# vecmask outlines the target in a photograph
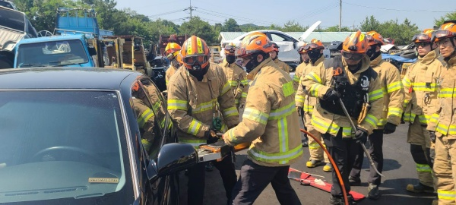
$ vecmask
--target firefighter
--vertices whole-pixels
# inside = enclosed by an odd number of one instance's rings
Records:
[[[383,93],[377,73],[369,66],[370,62],[369,58],[366,54],[368,47],[367,41],[365,35],[358,30],[345,39],[341,53],[342,57],[336,56],[333,60],[331,65],[326,68],[324,66],[314,67],[303,79],[303,85],[311,96],[320,98],[313,111],[311,123],[316,130],[323,134],[323,139],[332,157],[336,162],[341,173],[343,181],[348,194],[350,190],[349,174],[359,147],[356,143],[364,143],[376,127],[383,110]],[[332,176],[333,184],[331,191],[330,204],[344,204],[341,187],[337,182],[338,178],[333,170]],[[311,61],[315,62],[322,54],[316,51],[308,51]],[[353,130],[349,119],[343,110],[340,100],[343,102],[351,118],[356,126],[356,130]],[[353,204],[353,197],[349,194],[349,202]],[[317,47],[315,43],[313,47]]]
[[[252,142],[248,152],[248,158],[243,164],[240,171],[240,177],[233,191],[233,204],[252,204],[268,184],[271,183],[280,204],[294,205],[301,204],[287,177],[290,164],[299,160],[303,153],[299,135],[298,115],[295,111],[295,92],[292,79],[287,73],[278,68],[269,56],[273,48],[266,35],[262,33],[252,33],[245,37],[237,53],[238,57],[242,58],[247,71],[254,76],[254,80],[251,82],[242,119],[239,125],[227,131],[223,137],[226,144],[233,145],[245,142]]]
[[[404,98],[404,94],[401,82],[400,74],[397,68],[390,63],[382,60],[380,49],[384,43],[383,38],[380,34],[374,31],[369,31],[366,36],[370,47],[366,53],[370,60],[370,65],[378,74],[378,79],[380,80],[384,95],[383,102],[383,113],[377,124],[377,128],[373,130],[373,134],[369,135],[368,139],[370,142],[369,152],[373,159],[376,167],[379,172],[382,172],[383,164],[383,153],[382,149],[383,141],[383,134],[390,134],[395,132],[397,126],[400,122],[403,110],[402,109],[402,105]],[[381,182],[381,177],[371,166],[368,181],[368,198],[376,200],[380,198],[379,186]],[[359,152],[355,160],[349,179],[351,185],[360,185],[360,175],[364,157],[364,153],[362,148],[358,148]]]
[[[295,71],[295,74],[293,78],[294,82],[295,90],[298,90],[300,79],[305,68],[309,63],[309,57],[305,49],[304,48],[307,44],[304,43],[303,45],[298,48],[298,52],[300,56],[301,64],[298,65]],[[302,102],[303,104],[303,100],[302,98]],[[295,99],[298,100],[298,98]]]
[[[302,84],[298,88],[296,96],[296,105],[298,108],[298,110],[303,110],[303,115],[305,123],[306,130],[316,137],[321,141],[321,133],[317,131],[314,127],[311,122],[312,114],[314,108],[317,103],[318,99],[315,97],[305,94],[306,92],[305,86]],[[319,70],[324,67],[324,62],[325,58],[322,54],[324,47],[321,41],[316,39],[312,39],[311,43],[302,48],[309,58],[309,64],[304,68],[300,82],[302,83],[304,78],[309,74],[311,70]],[[313,168],[321,164],[322,161],[326,162],[323,168],[323,171],[328,172],[332,171],[332,166],[323,150],[317,142],[312,138],[308,138],[308,144],[310,157],[306,164],[307,168]],[[309,57],[309,53],[312,53],[312,58]],[[304,103],[301,103],[302,99],[304,99]]]
[[[456,168],[455,155],[456,157],[456,147],[455,143],[456,135],[456,120],[454,111],[456,108],[455,104],[456,98],[455,94],[456,88],[455,84],[456,80],[456,21],[450,21],[443,24],[434,34],[433,41],[438,45],[440,53],[446,64],[446,69],[443,69],[441,77],[436,78],[436,86],[441,88],[438,95],[440,102],[440,109],[432,115],[427,128],[430,133],[430,140],[435,142],[435,156],[433,169],[435,174],[438,200],[433,201],[433,205],[452,205],[456,204],[456,191],[455,189],[456,183],[454,175]]]
[[[182,64],[181,60],[179,54],[178,56],[180,49],[181,51],[181,46],[178,44],[174,42],[169,42],[171,43],[168,43],[165,49],[165,53],[167,58],[170,62],[170,66],[166,71],[165,77],[166,75],[166,83],[167,85],[172,76]]]
[[[137,116],[137,122],[141,132],[141,142],[148,153],[150,152],[150,148],[153,142],[154,136],[153,127],[154,129],[154,122],[155,110],[150,109],[149,102],[147,99],[146,91],[140,88],[139,82],[135,82],[132,88],[132,102],[134,110]]]
[[[221,64],[218,64],[222,67],[225,74],[231,87],[231,91],[232,91],[235,97],[236,108],[237,108],[239,113],[241,114],[240,110],[244,107],[248,89],[248,85],[247,74],[244,70],[235,63],[236,58],[235,54],[236,46],[232,43],[226,45],[224,49],[225,51],[225,58]]]
[[[302,45],[298,48],[298,52],[300,55],[301,64],[298,65],[295,71],[295,74],[293,79],[294,81],[294,86],[295,90],[297,90],[295,97],[296,105],[296,109],[298,113],[298,115],[301,119],[303,121],[304,129],[308,130],[305,126],[304,112],[303,108],[305,97],[305,93],[303,89],[298,87],[300,83],[300,79],[302,75],[303,72],[309,63],[309,57],[305,49],[304,48],[306,44],[305,42],[303,45]],[[302,142],[303,147],[308,147],[308,135],[303,133],[303,137]]]
[[[232,92],[230,92],[230,85],[221,67],[216,64],[209,64],[209,48],[204,40],[196,36],[192,36],[184,42],[183,47],[180,52],[183,62],[183,69],[178,69],[169,82],[168,95],[168,110],[171,117],[177,126],[177,134],[179,142],[191,144],[195,147],[213,140],[216,136],[215,132],[222,132],[226,131],[226,126],[229,128],[233,127],[239,123],[239,117],[238,112],[235,106],[235,100]],[[205,167],[204,163],[200,163],[188,169],[188,205],[203,204],[203,200],[205,179]],[[230,157],[225,157],[221,162],[213,162],[216,168],[219,169],[223,182],[228,200],[231,198],[232,190],[236,181],[235,167]],[[223,112],[223,120],[221,120],[222,116],[219,114]],[[225,122],[226,124],[221,125],[221,122]]]
[[[408,68],[408,70],[402,81],[404,88],[405,97],[404,102],[404,121],[409,123],[407,142],[410,143],[410,149],[413,159],[416,164],[416,168],[419,182],[416,184],[408,184],[406,190],[411,192],[420,193],[426,192],[429,193],[434,193],[434,182],[432,174],[431,143],[429,133],[426,128],[431,116],[438,108],[439,102],[437,98],[438,91],[436,85],[436,79],[440,78],[441,74],[444,69],[442,63],[438,60],[434,45],[431,41],[432,31],[428,29],[424,32],[414,36],[412,40],[415,44],[418,55],[418,60]]]
[[[272,43],[273,45],[273,52],[272,50],[269,54],[271,58],[277,65],[277,67],[288,73],[290,72],[290,68],[287,64],[282,61],[278,59],[279,48],[280,48],[276,43]]]

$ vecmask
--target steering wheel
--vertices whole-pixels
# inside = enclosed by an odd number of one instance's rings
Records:
[[[52,146],[54,147],[49,147],[41,150],[34,155],[31,159],[31,161],[40,161],[43,156],[51,152],[73,152],[82,154],[88,157],[99,165],[105,167],[110,167],[104,161],[100,160],[98,156],[94,153],[77,147],[69,146]]]

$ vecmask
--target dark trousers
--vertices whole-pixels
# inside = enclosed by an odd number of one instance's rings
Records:
[[[341,128],[336,137],[327,133],[322,136],[324,140],[326,146],[332,157],[337,165],[338,168],[341,173],[342,179],[344,183],[347,194],[350,190],[350,187],[348,177],[351,170],[353,166],[354,160],[358,151],[359,146],[356,141],[351,138],[346,139],[342,139],[342,130]],[[340,184],[335,171],[333,169],[332,175],[332,179],[333,185],[331,189],[331,193],[333,196],[340,197],[343,195]]]
[[[205,184],[205,163],[200,163],[188,169],[188,205],[202,205],[203,203]],[[226,193],[227,200],[227,204],[230,204],[233,189],[237,179],[235,171],[235,166],[232,160],[230,155],[219,162],[213,162],[214,166],[218,169],[222,178],[224,186]]]
[[[240,173],[240,177],[234,188],[232,197],[234,205],[243,205],[252,204],[266,187],[270,182],[275,192],[278,200],[282,205],[301,205],[298,196],[292,187],[288,178],[288,174],[289,166],[277,167],[267,167],[255,164],[254,162],[247,158],[242,167]]]
[[[383,130],[374,130],[372,134],[368,138],[371,145],[368,150],[369,153],[374,162],[374,165],[381,174],[383,167],[383,152],[382,148],[383,142]],[[359,146],[359,151],[355,159],[353,167],[351,171],[350,176],[357,178],[359,178],[362,167],[364,156],[364,152],[360,144]],[[368,182],[377,185],[381,185],[381,176],[377,174],[372,166],[369,161],[370,166]]]

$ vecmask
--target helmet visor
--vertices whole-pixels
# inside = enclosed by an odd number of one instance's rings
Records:
[[[455,33],[452,32],[447,30],[438,30],[433,33],[434,39],[435,41],[439,41],[440,39],[447,38],[455,37],[456,36]]]
[[[302,53],[300,54],[304,53],[307,53],[307,49],[306,51],[305,46],[303,46],[298,49],[298,53]]]
[[[341,53],[344,58],[349,60],[353,60],[357,61],[362,59],[364,55],[365,54],[357,53],[353,53],[342,50]]]
[[[314,43],[309,43],[311,44],[308,44],[302,48],[305,50],[306,50],[306,51],[320,48],[320,46]]]
[[[416,34],[418,35],[414,35],[412,39],[412,42],[430,42],[431,40],[429,36],[425,34]]]
[[[200,65],[202,65],[207,62],[207,56],[198,55],[200,56],[195,56],[185,57],[183,60],[184,63],[191,66],[195,65],[197,63]]]

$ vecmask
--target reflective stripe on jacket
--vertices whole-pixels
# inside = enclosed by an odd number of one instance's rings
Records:
[[[440,77],[444,68],[441,62],[437,58],[435,51],[431,51],[426,56],[418,58],[418,61],[409,67],[407,72],[402,81],[405,97],[403,107],[405,107],[404,112],[404,121],[412,123],[418,115],[421,124],[426,125],[430,119],[432,114],[437,112],[439,103],[437,99],[438,95],[437,82],[436,80]]]
[[[239,123],[239,116],[236,108],[233,94],[230,90],[230,86],[221,67],[215,64],[211,64],[202,81],[198,81],[195,77],[190,74],[187,69],[179,69],[169,83],[168,92],[168,110],[173,120],[178,126],[177,134],[180,142],[187,143],[197,146],[206,143],[207,139],[203,138],[206,131],[210,130],[212,123],[214,110],[218,113],[222,113],[224,122],[229,129]]]
[[[382,56],[380,54],[377,58],[371,61],[370,66],[378,73],[384,97],[383,114],[378,123],[376,124],[380,127],[384,126],[388,122],[396,125],[400,124],[403,108],[404,93],[401,81],[400,74],[398,70],[395,66],[388,62],[382,60]]]
[[[287,73],[276,67],[276,66],[269,57],[252,71],[257,74],[250,85],[249,92],[247,96],[246,105],[242,118],[242,122],[237,126],[229,130],[224,137],[225,143],[233,145],[245,142],[249,142],[253,141],[248,152],[248,157],[257,164],[270,167],[291,165],[301,157],[303,152],[299,130],[298,116],[295,107],[295,91],[293,85],[293,81]]]
[[[231,91],[233,92],[235,99],[236,106],[239,112],[239,108],[244,106],[247,94],[248,89],[248,85],[247,74],[244,70],[235,63],[230,64],[229,65],[225,58],[222,63],[218,64],[223,68],[223,70],[231,87]]]
[[[318,103],[313,111],[311,123],[317,131],[324,134],[327,133],[336,136],[340,129],[342,129],[342,137],[352,137],[352,129],[349,121],[347,117],[331,113],[320,106]],[[366,130],[371,134],[373,130],[377,128],[378,122],[382,115],[383,105],[383,91],[378,77],[370,80],[368,91],[371,108],[362,122],[358,126]],[[315,97],[322,98],[330,87],[331,83],[333,68],[326,69],[324,65],[323,66],[313,67],[307,75],[303,79],[303,84],[306,88],[308,94]],[[360,69],[354,74],[349,71],[345,61],[342,58],[345,72],[350,83],[352,84],[358,81],[360,74],[369,68],[370,60],[366,55],[361,62],[362,64]],[[353,120],[356,125],[358,120]]]
[[[432,130],[437,132],[437,136],[444,136],[450,139],[456,139],[456,117],[455,113],[456,107],[456,56],[447,61],[447,69],[443,69],[441,77],[437,79],[437,86],[441,88],[438,95],[439,99],[439,108],[436,112],[431,115],[431,118],[428,124],[428,130]]]
[[[295,71],[295,76],[294,74],[293,80],[294,82],[293,83],[295,87],[295,90],[298,90],[299,87],[298,87],[300,84],[300,80],[303,74],[304,70],[309,64],[309,63],[302,62],[302,63],[298,65]]]

